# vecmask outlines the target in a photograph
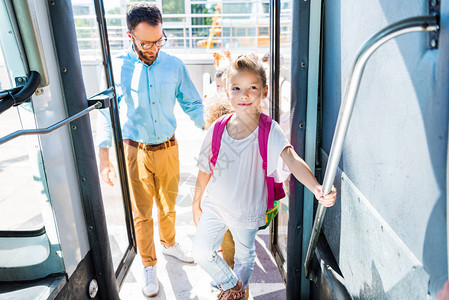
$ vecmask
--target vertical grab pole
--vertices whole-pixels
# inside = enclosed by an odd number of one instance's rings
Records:
[[[324,194],[328,194],[331,190],[335,177],[342,151],[344,140],[346,135],[363,72],[367,61],[373,52],[383,44],[394,37],[411,32],[430,32],[439,30],[438,20],[438,16],[420,16],[406,19],[393,24],[380,31],[364,44],[362,48],[357,55],[351,71],[339,113],[323,182],[323,188]],[[315,218],[314,223],[305,261],[305,271],[307,279],[314,279],[311,275],[310,268],[312,257],[316,247],[327,207],[318,204],[317,212]]]

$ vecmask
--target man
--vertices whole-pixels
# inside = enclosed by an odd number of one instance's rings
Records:
[[[201,99],[184,65],[179,59],[160,51],[167,39],[162,27],[162,14],[156,6],[138,2],[130,8],[127,14],[128,35],[132,42],[132,48],[115,60],[116,91],[120,104],[120,117],[130,189],[137,243],[144,267],[145,285],[142,291],[147,296],[155,296],[159,289],[156,270],[157,261],[153,236],[153,220],[152,216],[153,198],[158,210],[159,235],[164,254],[173,256],[184,262],[193,262],[192,257],[175,240],[175,201],[178,193],[179,173],[179,165],[178,146],[174,136],[176,121],[174,114],[174,106],[176,100],[198,127],[203,128],[203,107]],[[113,184],[109,175],[115,175],[109,156],[109,148],[111,144],[111,131],[110,126],[103,125],[104,129],[100,134],[104,135],[99,145],[100,171],[102,179],[109,184]],[[108,110],[101,113],[103,124],[107,124]]]

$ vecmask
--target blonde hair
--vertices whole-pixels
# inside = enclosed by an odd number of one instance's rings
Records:
[[[212,96],[212,97],[207,99],[207,101],[204,105],[204,112],[205,128],[208,129],[212,124],[212,123],[223,115],[234,112],[234,110],[231,105],[225,93],[219,93]]]
[[[253,73],[260,78],[262,84],[262,88],[265,88],[267,84],[267,80],[265,71],[263,66],[258,60],[257,56],[253,54],[248,55],[240,55],[238,58],[231,62],[227,72],[227,77],[229,78],[235,73],[248,71]]]

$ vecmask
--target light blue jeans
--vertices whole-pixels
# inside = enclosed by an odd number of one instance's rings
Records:
[[[245,229],[233,227],[229,227],[235,243],[234,272],[217,253],[228,227],[219,217],[212,212],[204,209],[197,227],[193,249],[193,255],[195,262],[203,268],[213,279],[221,289],[226,290],[232,288],[237,284],[237,280],[242,281],[246,289],[250,277],[252,273],[256,255],[255,246],[255,237],[258,229]]]

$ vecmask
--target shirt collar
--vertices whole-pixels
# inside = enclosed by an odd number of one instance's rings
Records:
[[[130,56],[133,60],[134,61],[139,62],[149,67],[149,66],[142,61],[138,56],[134,50],[132,45],[131,45],[128,50],[129,57]],[[164,54],[163,52],[159,50],[155,60],[151,65],[151,66],[156,65],[161,61],[161,56],[165,55]]]

